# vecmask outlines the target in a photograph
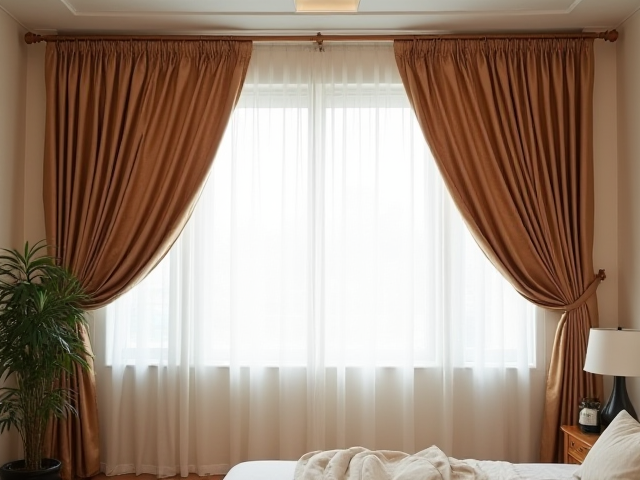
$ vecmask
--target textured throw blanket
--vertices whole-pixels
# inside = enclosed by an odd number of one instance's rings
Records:
[[[448,457],[435,445],[414,455],[395,451],[373,451],[360,447],[354,447],[344,450],[337,450],[313,452],[308,453],[301,457],[296,466],[295,475],[295,480],[488,480],[489,478],[479,466],[477,462],[461,460]]]

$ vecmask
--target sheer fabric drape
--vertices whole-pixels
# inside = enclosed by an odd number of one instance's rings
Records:
[[[593,39],[506,39],[501,40],[431,40],[395,43],[396,58],[403,81],[422,128],[454,199],[474,236],[492,262],[522,295],[539,306],[566,311],[558,325],[547,385],[541,456],[543,462],[556,460],[560,451],[560,424],[575,424],[581,397],[592,395],[603,397],[599,377],[583,371],[589,328],[599,326],[595,290],[602,277],[593,273],[593,186],[592,105],[594,68]]]
[[[251,53],[251,42],[72,41],[48,43],[46,54],[46,80],[47,102],[44,166],[44,203],[47,240],[62,263],[75,273],[93,298],[88,308],[98,308],[117,297],[146,275],[165,254],[179,234],[190,213],[202,187],[242,84]],[[98,473],[100,459],[94,371],[79,371],[71,378],[61,379],[61,384],[70,386],[75,392],[76,409],[80,415],[51,423],[47,440],[49,453],[63,461],[62,478],[88,477]]]
[[[130,472],[166,475],[224,473],[232,465],[248,459],[296,459],[309,450],[358,446],[414,452],[436,443],[451,456],[533,461],[537,455],[544,363],[536,347],[534,310],[496,272],[471,239],[447,193],[410,106],[395,64],[392,45],[327,45],[322,53],[309,46],[255,46],[242,94],[197,207],[177,244],[146,280],[108,307],[106,323],[96,322],[104,470],[109,474]]]

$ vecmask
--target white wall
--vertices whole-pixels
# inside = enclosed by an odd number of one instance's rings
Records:
[[[25,142],[26,62],[27,47],[23,39],[24,32],[18,24],[0,9],[0,172],[0,247],[17,246],[22,242],[23,217],[22,213],[23,181],[22,162]]]
[[[23,213],[24,183],[23,165],[25,138],[26,68],[27,47],[23,39],[24,31],[13,19],[0,10],[0,247],[19,247],[23,240]],[[0,464],[20,458],[21,448],[19,438],[14,431],[0,436]]]
[[[24,181],[25,191],[23,206],[24,216],[23,234],[25,239],[34,242],[45,239],[46,235],[44,224],[44,210],[42,198],[44,141],[45,123],[45,99],[44,58],[46,45],[42,43],[28,46],[27,57],[27,87],[26,110],[27,134],[24,167],[25,177]]]
[[[594,155],[595,225],[594,240],[594,270],[605,269],[607,278],[598,288],[600,327],[612,327],[618,325],[618,279],[619,275],[618,236],[618,199],[616,193],[618,188],[617,135],[617,89],[616,80],[617,44],[595,40],[595,70],[593,106],[594,112],[593,138]]]
[[[617,77],[618,131],[618,187],[617,194],[619,206],[618,219],[619,224],[618,253],[620,260],[619,287],[619,304],[620,326],[640,329],[640,12],[637,12],[619,28]],[[636,411],[640,411],[640,379],[632,378],[626,382]],[[612,196],[617,192],[611,191]]]
[[[607,278],[598,288],[600,327],[617,327],[619,322],[618,291],[619,287],[618,222],[618,196],[614,193],[618,191],[617,110],[617,90],[616,73],[618,44],[595,40],[595,60],[594,99],[593,103],[594,113],[594,185],[595,193],[594,269],[606,269]],[[611,391],[611,378],[604,377],[605,396]]]

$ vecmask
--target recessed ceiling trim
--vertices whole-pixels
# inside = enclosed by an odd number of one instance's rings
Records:
[[[639,11],[640,11],[640,7],[638,7],[630,13],[621,21],[616,26],[616,28],[620,28],[625,22]]]
[[[85,17],[130,17],[153,16],[161,17],[166,16],[236,16],[240,17],[255,16],[295,16],[301,13],[315,15],[350,14],[357,13],[358,16],[396,16],[409,15],[448,16],[466,16],[471,15],[484,17],[489,16],[529,16],[552,15],[568,15],[584,0],[574,0],[568,7],[555,9],[523,9],[503,10],[505,9],[485,10],[464,9],[446,10],[402,10],[398,11],[380,10],[357,10],[361,0],[293,0],[292,2],[297,10],[265,11],[251,10],[232,11],[198,10],[127,10],[114,8],[109,10],[83,10],[75,6],[72,0],[59,0],[74,16]]]
[[[432,33],[488,32],[583,31],[587,26],[591,29],[606,30],[614,29],[640,6],[639,0],[359,0],[359,12],[331,13],[317,12],[300,14],[295,12],[294,0],[0,0],[0,6],[29,30],[40,33],[52,31],[82,33],[193,34],[235,34],[252,32],[256,35],[285,34],[313,34],[320,31],[324,34],[358,33],[375,34],[389,32],[400,32],[420,34]]]
[[[81,15],[81,14],[69,1],[65,0],[59,0],[69,11],[75,15]]]
[[[26,26],[17,18],[5,8],[2,6],[0,6],[0,10],[4,11],[6,14],[8,16],[14,20],[15,22],[26,30],[29,31],[29,28]]]
[[[570,12],[574,10],[583,0],[574,0],[574,1],[567,10]]]

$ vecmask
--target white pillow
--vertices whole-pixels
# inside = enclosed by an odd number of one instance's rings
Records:
[[[574,476],[586,480],[623,480],[640,479],[640,424],[623,409],[602,433],[589,452],[580,468],[575,472]]]

